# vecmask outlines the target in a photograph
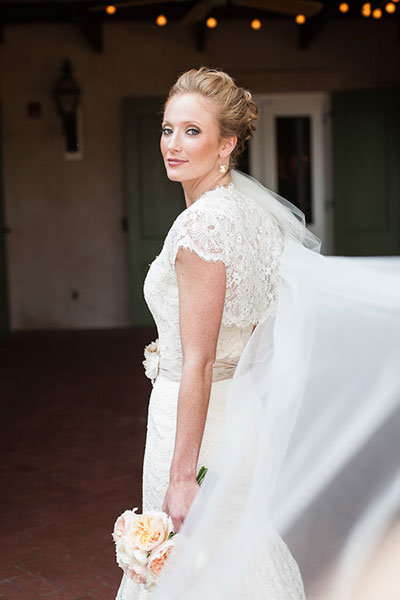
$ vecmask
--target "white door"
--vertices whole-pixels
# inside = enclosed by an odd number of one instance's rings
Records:
[[[330,96],[324,93],[296,93],[294,94],[271,94],[254,96],[259,108],[259,117],[256,132],[250,147],[250,170],[252,175],[266,186],[294,203],[305,213],[308,228],[322,240],[322,250],[324,254],[333,254],[332,218],[330,152]]]

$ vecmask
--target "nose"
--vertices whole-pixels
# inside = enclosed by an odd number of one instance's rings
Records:
[[[170,151],[175,152],[180,152],[182,149],[182,145],[180,137],[178,132],[176,130],[168,139],[168,146]]]

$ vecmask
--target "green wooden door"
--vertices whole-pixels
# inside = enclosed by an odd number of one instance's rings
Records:
[[[9,333],[8,291],[7,265],[6,256],[6,251],[5,234],[6,230],[4,221],[3,198],[3,173],[2,168],[3,164],[2,149],[2,132],[0,129],[0,341],[6,339]],[[0,124],[2,122],[0,113]]]
[[[381,255],[400,254],[400,89],[392,90],[373,90],[335,93],[332,98],[333,116],[333,170],[335,213],[335,253],[343,255]]]
[[[123,100],[124,124],[126,192],[128,205],[129,258],[130,282],[130,296],[132,324],[136,326],[152,325],[153,321],[143,297],[143,283],[150,264],[160,251],[166,234],[177,215],[186,207],[183,192],[180,184],[171,182],[167,179],[159,147],[163,99],[157,98],[147,98],[135,99],[127,98]]]

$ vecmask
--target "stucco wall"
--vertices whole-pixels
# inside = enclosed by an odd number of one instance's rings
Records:
[[[245,22],[226,22],[208,33],[205,52],[197,53],[189,31],[172,25],[162,29],[146,23],[109,24],[104,27],[104,51],[101,55],[93,51],[77,28],[63,25],[6,26],[0,57],[3,128],[5,219],[12,231],[7,237],[7,244],[11,327],[15,329],[112,327],[129,325],[127,238],[121,227],[121,218],[125,213],[123,182],[123,140],[121,98],[130,96],[164,95],[179,71],[202,64],[224,68],[255,92],[329,91],[370,87],[400,86],[400,55],[395,20],[380,21],[338,20],[332,22],[307,50],[298,50],[295,24],[280,20],[266,22],[261,32],[253,32]],[[82,160],[68,161],[63,157],[61,127],[50,91],[59,75],[60,65],[65,58],[70,59],[83,92],[81,109],[84,153]],[[32,101],[41,102],[43,114],[41,119],[28,119],[27,104]],[[79,299],[71,298],[73,289],[79,290]]]

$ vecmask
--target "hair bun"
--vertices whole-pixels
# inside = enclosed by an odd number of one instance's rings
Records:
[[[230,165],[234,166],[240,153],[244,150],[246,143],[253,135],[258,114],[258,108],[253,99],[250,91],[238,86],[228,74],[220,70],[204,67],[197,69],[192,69],[182,74],[170,90],[167,101],[176,94],[197,93],[215,102],[217,106],[217,117],[222,137],[237,137],[237,144],[230,156]]]

